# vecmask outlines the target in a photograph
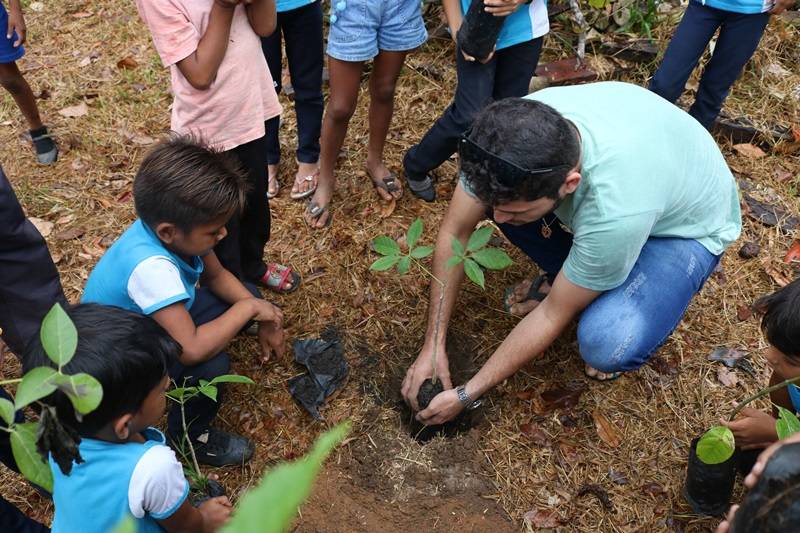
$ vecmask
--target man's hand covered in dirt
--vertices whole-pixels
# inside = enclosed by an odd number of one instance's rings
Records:
[[[759,456],[750,473],[745,477],[744,484],[748,489],[753,489],[757,483],[760,476],[763,472],[767,463],[771,457],[783,444],[800,443],[800,432],[785,439],[774,443],[764,450]],[[733,505],[730,509],[724,521],[719,524],[716,533],[728,533],[735,514],[739,507],[738,505]]]
[[[406,403],[411,406],[414,411],[418,411],[417,395],[420,387],[424,380],[432,378],[433,372],[433,368],[432,364],[433,356],[433,349],[426,346],[425,345],[415,361],[408,370],[402,384],[401,393]],[[441,381],[444,389],[452,389],[447,353],[444,349],[437,350],[437,376]]]
[[[507,16],[513,13],[519,5],[525,2],[525,0],[484,0],[485,10],[486,12],[491,13],[496,16]]]
[[[13,34],[16,32],[17,38],[13,43],[13,47],[17,48],[26,42],[26,26],[19,1],[20,0],[12,0],[9,4],[7,24],[7,39],[11,39]]]
[[[440,425],[453,419],[462,411],[464,407],[458,397],[456,390],[451,388],[437,395],[430,403],[427,409],[418,413],[416,419],[421,423],[427,425]]]
[[[749,408],[745,408],[740,413],[739,417],[735,420],[730,422],[721,419],[722,424],[730,429],[733,433],[736,441],[736,445],[745,450],[750,449],[763,448],[775,442],[778,438],[775,425],[776,421],[771,415],[760,410]]]
[[[232,511],[232,504],[226,496],[222,496],[209,499],[205,501],[198,506],[198,511],[203,515],[203,533],[213,533],[220,529],[228,520]]]

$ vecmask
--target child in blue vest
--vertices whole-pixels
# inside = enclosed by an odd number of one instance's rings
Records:
[[[719,29],[719,35],[712,56],[705,67],[699,83],[695,100],[688,112],[710,131],[732,86],[755,51],[771,15],[779,14],[794,4],[795,0],[690,0],[684,15],[667,48],[661,64],[650,83],[649,89],[674,104],[684,90],[686,82],[702,56],[710,40]]]
[[[21,7],[20,0],[8,0],[8,12],[0,0],[0,58],[0,84],[11,94],[28,123],[38,163],[51,164],[57,160],[58,154],[58,149],[47,128],[42,122],[33,92],[17,66],[16,61],[22,58],[25,52],[23,45],[26,39],[26,27]]]
[[[456,59],[458,82],[453,101],[420,141],[406,153],[403,162],[405,175],[410,189],[416,196],[430,202],[435,200],[435,191],[430,173],[455,153],[460,136],[469,129],[475,116],[490,102],[509,97],[521,97],[527,95],[530,79],[534,74],[542,47],[544,35],[549,32],[549,22],[545,0],[535,0],[523,3],[523,0],[485,0],[486,11],[498,16],[506,17],[493,54],[486,58],[474,58],[456,50]],[[464,16],[468,10],[472,0],[443,0],[443,5],[452,37],[455,41]]]
[[[762,331],[769,345],[764,354],[768,364],[773,371],[768,385],[776,385],[786,380],[800,376],[800,280],[796,280],[785,287],[756,301],[753,306],[756,311],[763,314],[761,326]],[[776,423],[777,409],[770,413],[751,408],[744,408],[737,419],[731,422],[721,421],[734,432],[737,446],[745,450],[765,448],[777,440]],[[800,412],[800,389],[795,383],[771,392],[770,397],[772,403],[795,412]]]
[[[134,180],[133,193],[138,218],[106,252],[89,276],[82,301],[114,306],[151,316],[184,348],[179,360],[170,367],[169,374],[178,385],[191,385],[230,372],[229,355],[223,351],[229,341],[252,322],[259,322],[258,334],[264,360],[268,360],[272,351],[282,356],[284,340],[281,310],[262,299],[254,285],[245,285],[233,274],[222,267],[213,250],[226,233],[225,225],[232,216],[238,216],[245,202],[246,178],[238,163],[227,154],[213,151],[186,138],[174,138],[159,145],[145,157]],[[253,454],[253,443],[247,439],[209,426],[218,409],[218,402],[202,396],[185,404],[186,417],[191,421],[187,437],[183,434],[179,409],[173,407],[168,416],[168,437],[179,444],[184,437],[194,439],[200,462],[214,466],[247,462]]]
[[[163,416],[169,383],[168,368],[181,353],[181,346],[150,317],[122,309],[91,304],[82,304],[67,310],[77,330],[78,342],[74,358],[61,369],[68,374],[83,372],[95,377],[103,387],[103,398],[97,409],[78,420],[68,397],[58,390],[44,401],[55,408],[58,419],[68,432],[80,435],[78,454],[63,454],[64,438],[47,424],[45,433],[54,481],[53,498],[55,509],[52,531],[56,533],[105,533],[111,531],[127,516],[134,517],[137,532],[183,531],[214,532],[226,522],[232,507],[226,497],[213,498],[194,508],[188,500],[189,486],[174,452],[166,445],[164,435],[153,427]],[[25,371],[42,366],[53,367],[38,338],[31,345],[24,360]]]
[[[285,47],[292,88],[294,92],[293,100],[297,122],[297,144],[296,155],[297,169],[290,195],[292,199],[299,200],[308,197],[315,192],[320,150],[320,135],[324,104],[322,89],[322,78],[324,58],[323,45],[323,23],[322,0],[276,0],[277,26],[272,35],[262,38],[262,47],[277,93],[282,91],[282,40]],[[268,191],[269,199],[279,194],[279,177],[280,148],[278,127],[279,121],[267,122],[267,158],[269,182]]]

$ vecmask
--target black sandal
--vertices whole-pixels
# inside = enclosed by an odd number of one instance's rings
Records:
[[[394,173],[390,173],[390,174],[380,179],[380,181],[372,180],[373,186],[377,189],[382,189],[389,193],[395,200],[402,197],[402,190],[398,185],[397,181],[397,177]],[[394,194],[398,192],[401,193],[401,197],[395,197]]]
[[[508,302],[511,295],[513,294],[515,287],[508,287],[505,291],[503,304],[506,312],[511,313],[511,307],[514,305],[533,300],[533,301],[542,302],[547,295],[539,290],[544,283],[549,281],[547,274],[540,274],[532,282],[525,299],[510,305]]]

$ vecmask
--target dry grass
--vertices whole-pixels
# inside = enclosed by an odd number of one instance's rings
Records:
[[[659,353],[660,364],[650,365],[611,384],[590,383],[578,406],[567,413],[537,416],[535,401],[513,392],[543,390],[555,384],[584,377],[572,333],[565,334],[551,349],[489,395],[487,413],[479,443],[485,470],[497,489],[491,495],[519,526],[526,510],[556,508],[567,521],[564,529],[614,531],[709,530],[716,521],[692,516],[680,495],[688,441],[729,411],[731,403],[766,382],[767,372],[759,354],[764,346],[754,319],[740,323],[736,307],[776,288],[760,259],[744,261],[735,255],[736,244],[724,260],[724,276],[714,276],[691,305],[683,322]],[[150,138],[158,138],[169,128],[169,82],[131,3],[59,1],[48,2],[42,11],[27,10],[30,49],[20,64],[36,93],[47,90],[50,98],[39,100],[46,122],[52,125],[62,148],[61,161],[51,169],[34,165],[31,148],[18,137],[25,127],[10,96],[0,93],[0,159],[29,215],[57,223],[48,240],[69,298],[76,301],[89,271],[107,243],[135,218],[129,194],[132,177]],[[273,237],[267,251],[269,259],[291,264],[306,274],[325,271],[292,296],[276,298],[285,310],[292,336],[311,336],[333,321],[349,339],[364,342],[372,349],[348,351],[353,370],[349,385],[325,411],[329,423],[346,418],[354,419],[358,440],[376,432],[401,438],[406,457],[427,465],[427,449],[398,432],[399,417],[389,404],[376,408],[364,391],[392,380],[414,357],[424,330],[427,291],[424,279],[411,276],[402,282],[368,272],[368,242],[380,232],[398,236],[417,215],[435,229],[446,203],[423,204],[406,195],[392,212],[380,204],[363,171],[367,143],[366,93],[362,93],[338,169],[340,184],[335,199],[333,229],[312,233],[302,222],[303,205],[288,200],[295,117],[287,112],[284,130],[283,195],[272,203]],[[225,424],[251,434],[258,442],[257,460],[242,469],[224,469],[219,475],[235,496],[252,484],[266,465],[302,453],[326,424],[311,422],[290,399],[284,382],[298,371],[289,361],[261,367],[253,341],[239,340],[232,347],[237,372],[256,378],[257,386],[233,388],[221,413]],[[800,42],[799,29],[773,20],[757,54],[725,105],[730,112],[787,126],[797,122],[800,99],[791,94],[800,84],[797,68]],[[387,146],[388,165],[398,171],[403,151],[419,138],[448,103],[455,78],[450,44],[435,40],[409,58],[397,91],[397,114]],[[453,321],[453,333],[470,339],[477,362],[487,358],[516,321],[500,312],[502,289],[534,269],[516,253],[516,265],[505,273],[489,276],[486,294],[472,288],[465,290]],[[723,147],[732,167],[758,184],[774,188],[790,212],[797,215],[798,155],[772,155],[751,161]],[[739,373],[740,385],[729,389],[716,380],[716,367],[705,356],[720,345],[751,351],[758,379]],[[4,470],[2,494],[36,516],[46,519],[52,508],[13,475]],[[746,219],[743,238],[761,243],[763,258],[779,261],[792,238]],[[557,446],[537,446],[519,431],[520,425],[534,420],[554,441],[574,446],[573,461],[560,461]],[[614,450],[599,440],[590,414],[598,409],[616,426],[624,439]],[[608,490],[616,512],[605,512],[594,498],[573,498],[578,489],[589,482]],[[449,161],[438,172],[443,198],[452,190],[455,166]],[[57,110],[84,101],[90,110],[83,118],[64,118]],[[559,39],[548,39],[544,60],[570,55]],[[636,65],[624,76],[642,84],[649,70]],[[80,238],[59,240],[60,231],[77,227],[86,229]],[[139,67],[121,71],[116,62],[130,55]],[[783,167],[796,178],[778,182],[775,171]],[[626,484],[612,483],[608,470],[625,474]],[[344,464],[350,459],[347,446],[334,461]],[[666,43],[669,25],[663,25],[657,36]],[[779,77],[774,63],[794,73]],[[4,371],[11,375],[17,369],[8,361]],[[567,35],[558,22],[553,27],[562,37]],[[398,467],[388,456],[386,469]],[[431,65],[442,75],[432,78]]]

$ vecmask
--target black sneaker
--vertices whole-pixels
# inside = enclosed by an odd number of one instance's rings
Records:
[[[248,438],[213,428],[210,428],[195,440],[194,446],[198,462],[207,465],[218,467],[229,465],[240,465],[248,462],[254,454],[254,443]]]
[[[412,179],[407,173],[406,176],[406,180],[408,187],[415,196],[427,202],[434,202],[436,198],[436,192],[431,177],[427,174],[423,180]]]
[[[36,152],[37,162],[48,165],[57,161],[58,155],[58,148],[48,131],[46,126],[41,126],[43,127],[30,131],[31,138]]]

